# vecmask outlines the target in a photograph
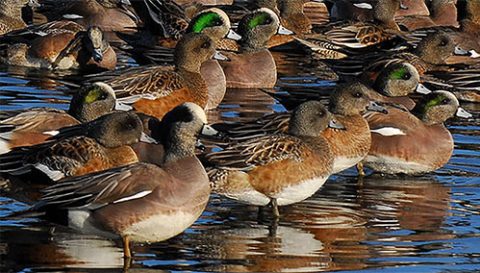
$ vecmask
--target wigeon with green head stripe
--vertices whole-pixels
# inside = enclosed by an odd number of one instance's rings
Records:
[[[250,13],[244,16],[239,23],[237,31],[242,37],[238,44],[240,48],[238,53],[226,53],[226,55],[231,61],[226,62],[220,62],[225,74],[227,82],[227,87],[236,88],[270,88],[275,85],[277,77],[276,65],[272,55],[267,48],[267,44],[271,37],[276,33],[287,34],[294,34],[282,26],[277,15],[271,10],[267,8],[261,8]]]
[[[368,155],[364,160],[364,165],[378,172],[390,174],[402,173],[407,174],[418,174],[435,171],[445,165],[451,157],[454,146],[452,135],[443,123],[448,119],[456,115],[460,117],[469,118],[473,116],[461,108],[457,99],[452,93],[445,91],[435,91],[422,98],[411,113],[394,107],[388,107],[388,115],[380,115],[373,113],[367,115],[372,136],[372,143]]]

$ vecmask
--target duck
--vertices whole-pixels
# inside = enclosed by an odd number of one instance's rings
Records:
[[[133,31],[139,24],[139,19],[137,15],[129,9],[131,6],[130,0],[81,0],[77,1],[61,0],[41,0],[41,4],[39,8],[34,9],[33,22],[36,24],[45,23],[51,21],[66,19],[73,20],[86,28],[92,26],[96,26],[107,32],[118,31]]]
[[[202,33],[210,37],[215,43],[218,50],[230,50],[232,42],[241,38],[242,37],[232,30],[229,18],[223,10],[216,8],[208,8],[198,13],[192,18],[185,33]],[[226,91],[226,79],[222,68],[217,60],[208,60],[201,64],[200,72],[205,79],[210,79],[207,83],[208,91],[208,100],[206,110],[215,109],[223,99]],[[153,49],[146,50],[142,50],[142,56],[147,56],[147,63],[164,64],[170,63],[174,51],[167,48],[157,46]]]
[[[423,15],[421,16],[417,14],[396,18],[397,23],[402,27],[406,28],[407,30],[412,31],[417,29],[434,27],[439,26],[447,26],[458,27],[459,25],[457,18],[457,9],[456,4],[457,0],[431,0],[430,3],[430,10],[429,14]]]
[[[34,169],[46,174],[53,182],[65,177],[76,176],[137,162],[138,158],[133,150],[129,145],[140,141],[142,135],[143,127],[140,119],[135,113],[121,112],[114,112],[100,117],[88,123],[80,125],[83,130],[81,134],[70,137],[68,132],[59,135],[58,140],[48,141],[44,143],[25,147],[18,147],[7,153],[0,156],[1,173],[7,173],[11,175],[22,175],[30,172]]]
[[[193,102],[205,108],[208,102],[208,89],[206,81],[200,72],[201,65],[215,55],[217,59],[225,57],[216,53],[215,44],[207,35],[200,33],[188,33],[183,36],[176,46],[174,58],[175,68],[167,66],[143,66],[130,68],[123,70],[118,70],[113,73],[99,74],[89,80],[95,81],[102,80],[114,89],[117,99],[118,105],[123,105],[123,109],[127,110],[132,108],[138,112],[161,119],[166,113],[178,105],[184,102]]]
[[[112,88],[106,84],[101,82],[97,82],[90,85],[85,85],[74,94],[71,100],[68,111],[51,108],[34,108],[22,110],[20,113],[15,112],[2,112],[7,117],[0,121],[0,127],[2,131],[0,134],[0,154],[8,153],[14,147],[35,145],[42,143],[54,135],[58,134],[60,128],[72,126],[91,121],[113,111],[115,107],[115,94]]]
[[[397,109],[388,108],[388,115],[377,115],[373,113],[369,113],[365,116],[369,123],[372,136],[372,143],[368,154],[363,161],[363,165],[377,172],[388,174],[404,174],[413,175],[432,172],[444,166],[451,157],[454,147],[452,135],[445,126],[444,122],[455,115],[467,118],[472,116],[460,107],[457,98],[449,91],[438,90],[424,96],[411,113]]]
[[[394,20],[394,15],[399,9],[404,8],[400,0],[379,0],[373,7],[373,22],[356,22],[358,23],[346,22],[323,26],[314,29],[312,34],[300,38],[314,44],[318,41],[322,42],[327,41],[339,46],[356,49],[368,47],[392,40],[397,37],[404,38],[404,36],[401,32],[399,27]]]
[[[161,123],[163,135],[160,141],[167,148],[163,166],[140,162],[85,175],[63,179],[60,183],[44,189],[42,198],[25,212],[44,212],[46,219],[63,224],[82,233],[92,234],[112,239],[121,239],[123,243],[123,253],[127,260],[132,257],[130,243],[150,243],[164,241],[181,233],[195,222],[205,209],[211,192],[207,175],[203,166],[194,153],[197,136],[202,133],[210,134],[215,132],[207,123],[206,116],[202,108],[194,103],[187,102],[176,107],[165,115]]]
[[[226,84],[228,88],[270,88],[275,85],[277,78],[276,66],[274,58],[266,46],[269,39],[276,33],[283,32],[278,16],[271,10],[267,8],[260,8],[244,16],[239,23],[237,31],[243,38],[238,42],[240,47],[238,53],[230,52],[225,52],[225,56],[230,60],[220,62],[226,78]]]
[[[345,83],[339,84],[331,94],[329,105],[329,110],[340,123],[344,126],[344,130],[334,130],[326,129],[322,134],[326,139],[330,146],[334,157],[333,168],[333,173],[338,173],[355,165],[361,161],[368,153],[371,141],[370,130],[368,124],[363,115],[367,111],[376,111],[385,113],[386,109],[371,99],[373,90],[358,81],[352,81]],[[276,133],[281,133],[286,132],[289,122],[289,113],[275,113],[261,118],[252,122],[239,125],[227,131],[226,134],[231,142],[242,142],[260,136]]]
[[[305,200],[316,192],[325,182],[332,173],[333,157],[328,143],[321,133],[328,127],[342,129],[343,127],[319,101],[309,101],[299,106],[292,112],[287,133],[268,135],[227,146],[224,150],[206,155],[207,164],[212,166],[207,170],[214,192],[244,203],[259,206],[266,206],[271,204],[274,217],[279,217],[278,206],[285,206]]]
[[[22,8],[28,5],[31,7],[38,6],[38,3],[34,0],[0,0],[0,35],[3,35],[12,31],[22,29],[28,26],[22,18]]]
[[[13,32],[2,38],[2,42],[7,43],[7,45],[0,53],[1,54],[0,61],[5,64],[10,65],[31,67],[36,68],[42,68],[54,70],[79,69],[96,72],[103,70],[114,70],[117,62],[116,54],[106,39],[103,32],[99,27],[93,26],[86,29],[82,26],[74,22],[68,21],[54,21],[45,24],[32,26],[17,32]]]

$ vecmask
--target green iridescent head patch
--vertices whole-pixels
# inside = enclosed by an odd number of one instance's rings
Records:
[[[391,72],[389,78],[393,80],[397,80],[404,79],[405,76],[408,72],[407,68],[403,67],[396,69]]]
[[[248,21],[247,25],[250,30],[258,26],[259,25],[269,24],[271,21],[271,16],[267,13],[263,12],[256,15],[251,19]]]
[[[206,28],[210,27],[219,26],[223,24],[223,23],[222,19],[220,15],[214,12],[206,12],[197,16],[190,24],[189,30],[186,32],[200,33]]]
[[[88,104],[92,103],[98,100],[102,93],[102,91],[100,87],[93,87],[88,93],[85,97],[84,100],[85,103]]]

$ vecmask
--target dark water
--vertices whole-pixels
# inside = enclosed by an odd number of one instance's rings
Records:
[[[325,271],[360,272],[480,272],[480,105],[464,104],[464,108],[474,114],[475,120],[453,120],[448,123],[456,144],[453,157],[445,167],[432,174],[419,177],[392,177],[370,176],[358,181],[352,169],[331,177],[326,185],[312,197],[301,203],[282,208],[280,220],[277,227],[267,220],[259,221],[256,208],[238,204],[214,195],[207,209],[196,223],[184,233],[165,242],[134,246],[134,263],[128,272],[191,271],[197,272],[214,271],[245,272],[314,272]],[[0,267],[3,272],[121,272],[123,268],[122,250],[116,242],[97,237],[79,234],[63,227],[54,226],[35,217],[19,221],[0,221]],[[65,109],[69,100],[68,89],[55,75],[2,67],[0,74],[0,106],[2,110],[12,110],[38,106],[47,106]],[[228,121],[249,120],[276,111],[285,111],[284,107],[260,90],[229,90],[220,108],[208,114],[212,122],[221,120]],[[301,56],[276,54],[280,77],[277,91],[322,89],[333,83],[316,79],[322,73],[309,65]],[[0,216],[25,208],[24,204],[6,197],[0,197]]]

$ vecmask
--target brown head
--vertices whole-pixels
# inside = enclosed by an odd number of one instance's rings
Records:
[[[134,112],[114,112],[100,117],[89,124],[87,130],[87,136],[93,138],[102,145],[106,147],[118,147],[133,144],[139,141],[142,137],[143,127],[141,120]]]
[[[328,127],[340,129],[344,128],[334,117],[326,108],[321,102],[317,101],[308,101],[304,103],[295,108],[290,117],[289,126],[288,130],[289,134],[297,136],[306,136],[315,137],[320,136],[323,131]]]
[[[182,69],[191,72],[195,72],[199,73],[200,69],[202,63],[212,58],[216,51],[216,47],[214,41],[206,35],[201,33],[186,33],[182,38],[177,44],[175,50],[174,57],[174,61],[176,65],[177,69]]]
[[[455,96],[451,93],[447,91],[439,90],[426,95],[421,100],[412,111],[418,118],[428,125],[444,123],[446,120],[455,116],[463,117],[467,118],[471,116],[468,112],[459,107],[459,102]]]
[[[431,64],[445,64],[445,60],[453,54],[455,49],[455,45],[453,39],[446,33],[442,31],[438,31],[430,34],[425,37],[418,45],[415,51],[416,55],[420,57],[424,61]]]
[[[372,93],[376,92],[371,89],[363,84],[355,81],[356,82],[352,82],[344,84],[339,84],[335,90],[330,97],[329,109],[332,113],[340,115],[348,116],[353,115],[360,115],[369,110],[383,112],[386,110],[378,105],[376,105],[370,98],[375,96]]]
[[[72,98],[68,112],[71,115],[83,123],[86,122],[91,121],[112,111],[115,106],[116,97],[112,88],[107,84],[100,82],[96,82],[90,85],[84,86],[78,90]]]
[[[280,10],[280,15],[282,23],[285,27],[293,31],[298,34],[303,33],[308,33],[312,30],[312,25],[310,19],[304,14],[303,9],[305,1],[303,0],[278,0],[278,6]]]
[[[373,13],[374,19],[380,22],[387,24],[391,23],[393,20],[396,12],[402,7],[402,3],[401,0],[378,0],[378,2],[374,5],[373,9]]]
[[[419,83],[420,78],[417,69],[412,65],[406,62],[402,62],[389,65],[381,71],[376,80],[374,84],[374,89],[383,95],[391,97],[406,96],[413,92],[415,90]]]
[[[103,33],[103,32],[99,27],[93,26],[89,28],[88,27],[86,34],[84,41],[85,41],[86,47],[91,54],[92,59],[96,62],[100,62],[103,60],[104,54],[110,46],[106,38]]]

